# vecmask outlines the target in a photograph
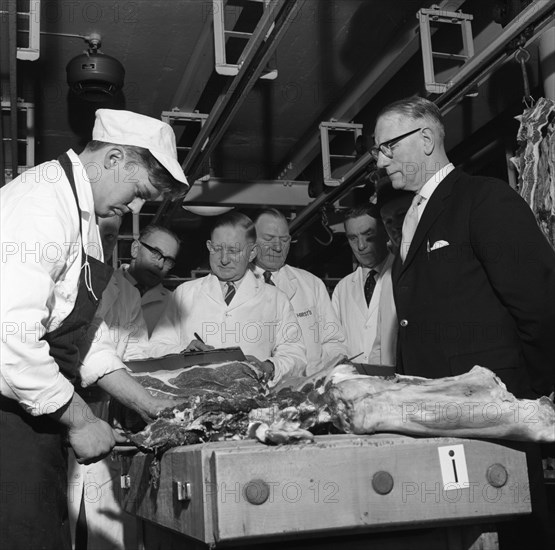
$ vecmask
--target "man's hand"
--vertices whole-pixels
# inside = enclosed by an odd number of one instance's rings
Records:
[[[98,461],[108,454],[117,442],[123,442],[126,438],[113,430],[107,423],[95,416],[90,408],[78,394],[74,394],[71,400],[57,411],[48,415],[68,428],[68,436],[69,442],[75,453],[78,463],[87,464]]]
[[[99,379],[96,384],[116,399],[124,406],[136,412],[146,423],[150,422],[157,417],[159,412],[165,408],[177,405],[178,401],[165,398],[162,399],[154,397],[142,386],[124,369],[120,369],[112,372]]]
[[[215,349],[214,346],[209,345],[197,339],[193,339],[189,344],[181,353],[183,353],[193,351],[206,351],[210,350]]]
[[[270,379],[272,379],[275,373],[275,367],[273,363],[268,360],[263,362],[251,355],[247,355],[246,358],[255,374],[258,379],[266,384]]]

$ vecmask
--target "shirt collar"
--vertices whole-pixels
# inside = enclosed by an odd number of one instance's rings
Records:
[[[388,254],[386,256],[382,262],[376,266],[372,267],[373,268],[361,266],[363,278],[366,279],[366,278],[371,270],[374,270],[378,275],[381,274],[384,268],[386,262],[388,258]]]
[[[444,178],[454,169],[454,165],[451,163],[449,163],[443,167],[439,170],[430,178],[426,182],[423,186],[418,193],[421,196],[427,201],[431,196],[437,187]]]
[[[237,291],[245,278],[248,272],[248,269],[244,276],[240,279],[235,281],[231,281],[229,282],[233,282],[234,285],[235,287]],[[227,289],[227,287],[228,281],[223,281],[218,279],[221,288],[224,293],[224,296]]]

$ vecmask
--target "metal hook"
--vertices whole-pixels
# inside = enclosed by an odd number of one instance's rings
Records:
[[[325,241],[320,240],[318,237],[314,236],[314,240],[323,246],[328,246],[332,244],[334,236],[332,231],[329,227],[328,218],[327,220],[327,215],[324,208],[321,211],[321,225],[328,235],[328,239]]]
[[[523,101],[528,109],[534,105],[534,100],[530,93],[530,86],[526,67],[526,63],[530,58],[530,54],[522,45],[518,47],[515,53],[515,61],[520,64],[522,74],[524,91]]]

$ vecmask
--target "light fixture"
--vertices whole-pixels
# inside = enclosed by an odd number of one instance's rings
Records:
[[[99,34],[94,33],[84,38],[89,45],[88,50],[73,58],[66,67],[68,85],[74,93],[86,101],[97,102],[105,101],[111,98],[123,87],[125,71],[123,65],[115,58],[100,52],[101,38]]]

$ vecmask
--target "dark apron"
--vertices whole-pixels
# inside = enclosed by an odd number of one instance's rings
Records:
[[[15,401],[0,395],[0,550],[70,550],[71,544],[67,505],[67,451],[65,445],[65,428],[46,415],[32,417]],[[50,347],[50,354],[55,360],[64,376],[74,383],[78,383],[78,366],[90,347],[94,336],[88,329],[113,269],[92,257],[86,255],[82,246],[82,263],[77,296],[73,310],[57,328],[44,336]],[[58,158],[70,183],[77,204],[81,236],[82,232],[81,212],[78,201],[71,162],[65,153]],[[70,493],[69,498],[81,498]]]

